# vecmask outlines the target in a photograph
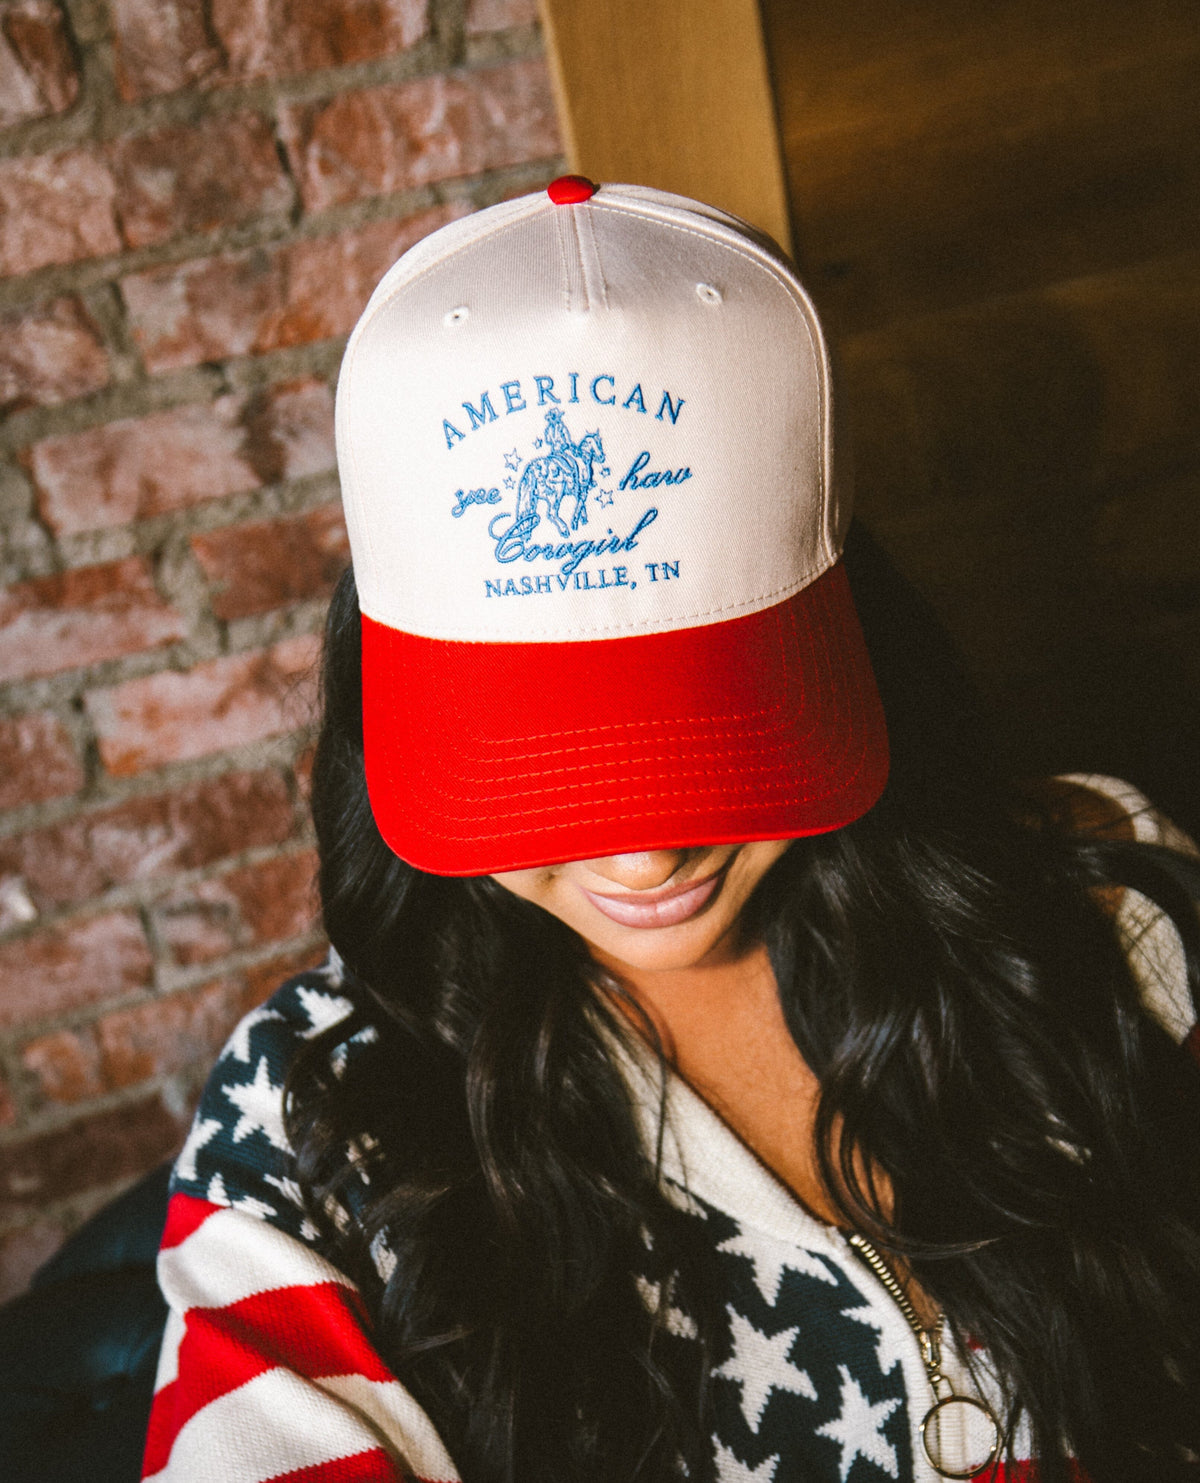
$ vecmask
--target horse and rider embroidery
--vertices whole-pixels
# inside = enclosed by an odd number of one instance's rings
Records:
[[[600,430],[588,432],[578,443],[574,442],[559,408],[551,408],[546,414],[546,425],[543,444],[550,451],[529,461],[521,475],[517,489],[516,522],[532,534],[543,515],[564,538],[588,522],[587,494],[595,485],[596,465],[601,464],[601,474],[608,474]],[[562,519],[561,506],[568,499],[573,501],[570,526]]]
[[[534,456],[525,459],[516,446],[504,454],[503,488],[513,494],[514,508],[498,510],[487,522],[487,535],[493,543],[495,561],[503,566],[517,562],[552,561],[559,569],[554,579],[537,575],[502,581],[485,579],[487,596],[549,594],[556,590],[589,591],[615,587],[636,590],[637,580],[623,564],[587,570],[581,565],[591,557],[621,557],[635,552],[643,534],[659,517],[659,508],[650,506],[620,532],[609,525],[603,533],[584,534],[590,524],[589,495],[603,509],[613,505],[614,489],[599,487],[597,480],[610,478],[601,430],[589,430],[576,440],[559,406],[545,410],[543,435],[534,440]],[[649,470],[650,452],[640,452],[618,488],[627,491],[677,484],[692,477],[690,467],[667,472]],[[499,485],[456,490],[450,513],[456,520],[473,506],[495,506],[505,500]],[[661,559],[643,566],[650,583],[680,578],[679,561]]]

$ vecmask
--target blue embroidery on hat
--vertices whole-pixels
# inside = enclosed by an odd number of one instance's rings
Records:
[[[628,390],[619,385],[616,374],[605,372],[595,375],[570,370],[565,377],[570,386],[565,404],[578,405],[586,399],[580,390],[580,380],[584,382],[585,393],[596,405],[648,416],[654,392],[643,389],[651,384],[643,380],[636,381]],[[479,392],[478,406],[468,396],[441,421],[446,450],[451,451],[469,435],[498,421],[497,402],[493,401],[490,387]],[[531,391],[527,392],[528,382],[515,377],[498,383],[498,396],[503,399],[504,417],[534,409]],[[537,410],[549,404],[563,404],[564,398],[556,389],[555,376],[547,374],[537,374],[532,377]],[[660,422],[676,424],[686,403],[685,398],[664,388],[654,419]],[[465,433],[461,412],[466,414]]]
[[[605,455],[599,430],[586,433],[578,443],[573,441],[560,410],[552,407],[545,415],[546,425],[543,443],[551,451],[528,462],[520,477],[517,493],[515,521],[531,534],[543,517],[547,519],[564,538],[588,521],[586,496],[595,484],[596,464],[604,465]],[[574,501],[569,528],[562,517],[561,506],[569,499]]]
[[[451,515],[456,518],[460,517],[469,506],[476,504],[496,504],[500,502],[501,496],[497,487],[468,490],[459,489],[455,495],[456,502],[451,511]]]
[[[590,430],[577,440],[566,424],[562,405],[551,405],[545,412],[542,436],[532,439],[534,455],[524,460],[517,445],[503,454],[504,470],[497,485],[455,490],[450,515],[457,520],[473,506],[494,506],[502,502],[501,485],[515,494],[514,510],[500,510],[485,523],[496,563],[502,565],[547,561],[559,566],[552,583],[545,575],[485,580],[486,597],[548,595],[555,591],[601,591],[613,588],[637,588],[625,565],[585,569],[582,563],[596,557],[620,556],[638,549],[640,536],[659,518],[659,508],[650,505],[623,533],[609,525],[603,533],[587,537],[578,534],[589,522],[588,497],[594,491],[597,506],[611,510],[615,490],[599,486],[597,480],[611,477],[600,429]],[[693,477],[689,467],[660,472],[647,469],[651,454],[643,449],[618,487],[621,491],[678,484]],[[680,578],[680,563],[660,560],[643,566],[651,584]],[[626,401],[631,409],[641,400],[640,387]],[[516,383],[504,384],[505,399]],[[539,383],[539,393],[549,388]]]

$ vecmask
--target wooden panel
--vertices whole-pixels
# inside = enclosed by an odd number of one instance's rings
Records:
[[[1016,766],[1027,772],[1089,767],[1130,776],[1195,826],[1200,826],[1200,725],[1200,436],[1200,253],[1192,253],[908,320],[850,338],[843,347],[842,381],[856,440],[859,513],[945,621],[993,709]]]
[[[595,179],[648,185],[699,198],[752,222],[790,250],[790,226],[775,115],[757,0],[706,0],[701,4],[648,4],[643,0],[541,0],[543,19],[559,101],[559,111],[572,168]]]
[[[979,8],[916,0],[900,8],[861,0],[805,4],[764,0],[800,255],[824,308],[847,329],[1159,255],[1192,246],[1200,228],[1200,132],[1195,123],[1200,81],[1200,35],[1193,0],[1159,0],[1151,7],[1085,0],[1001,1]]]
[[[994,0],[985,7],[924,0],[762,0],[802,269],[843,353],[843,387],[857,439],[858,511],[946,621],[988,699],[1017,766],[1031,772],[1089,766],[1130,776],[1195,826],[1200,823],[1200,280],[1200,128],[1200,36],[1194,0]]]
[[[843,385],[856,442],[857,509],[955,630],[977,673],[1004,682],[1052,660],[1058,644],[1081,632],[1114,639],[1139,627],[1147,633],[1198,606],[1200,582],[1200,252],[913,320],[849,339],[843,350]]]

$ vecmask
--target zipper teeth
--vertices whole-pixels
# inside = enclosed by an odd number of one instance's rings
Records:
[[[848,1243],[877,1277],[896,1303],[917,1338],[923,1340],[927,1333],[914,1308],[895,1275],[878,1251],[866,1238],[855,1232],[847,1235]]]

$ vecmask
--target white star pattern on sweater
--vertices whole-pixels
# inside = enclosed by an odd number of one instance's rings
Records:
[[[303,1038],[310,1039],[343,1020],[351,1013],[353,1007],[349,1000],[339,995],[331,995],[298,984],[295,994],[310,1023],[310,1029],[303,1032]]]
[[[779,1460],[779,1454],[773,1454],[753,1469],[739,1460],[733,1452],[722,1445],[718,1439],[714,1438],[717,1477],[720,1483],[773,1483],[776,1466]]]
[[[220,1060],[230,1057],[248,1066],[250,1062],[250,1032],[259,1025],[272,1020],[283,1021],[283,1015],[265,1005],[257,1008],[244,1017],[234,1030],[221,1053]]]
[[[881,1428],[900,1403],[898,1398],[891,1398],[872,1405],[844,1365],[838,1366],[841,1383],[841,1402],[839,1416],[817,1429],[817,1434],[835,1440],[841,1447],[840,1474],[841,1483],[846,1483],[851,1467],[860,1455],[894,1478],[899,1478],[896,1448],[881,1435]]]
[[[748,1258],[753,1263],[754,1280],[765,1301],[773,1308],[776,1304],[783,1273],[787,1270],[793,1270],[831,1285],[836,1285],[836,1280],[823,1262],[813,1254],[802,1248],[785,1246],[781,1243],[760,1239],[752,1241],[744,1233],[740,1232],[719,1245],[716,1250]]]
[[[193,1124],[178,1158],[176,1167],[177,1177],[183,1180],[193,1180],[197,1178],[196,1163],[196,1156],[223,1126],[219,1120],[200,1117]]]
[[[840,1310],[844,1316],[874,1330],[876,1337],[876,1354],[880,1372],[885,1375],[889,1374],[896,1364],[901,1362],[911,1343],[911,1335],[906,1326],[884,1324],[880,1315],[874,1313],[870,1307],[856,1306]]]
[[[786,1390],[811,1400],[817,1400],[817,1393],[807,1373],[795,1367],[787,1357],[800,1328],[792,1327],[770,1337],[757,1330],[748,1320],[731,1308],[726,1308],[730,1316],[734,1351],[722,1366],[713,1371],[714,1375],[729,1379],[741,1385],[741,1408],[749,1428],[757,1434],[772,1389]]]
[[[232,1141],[235,1145],[256,1131],[262,1131],[275,1148],[287,1152],[291,1149],[283,1126],[283,1087],[272,1084],[266,1058],[260,1057],[253,1082],[224,1087],[225,1097],[237,1107],[241,1116],[231,1135]]]

